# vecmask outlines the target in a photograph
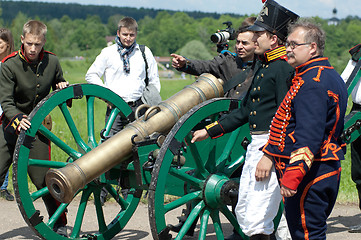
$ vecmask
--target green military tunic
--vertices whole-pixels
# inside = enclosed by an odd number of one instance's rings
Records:
[[[6,118],[10,120],[20,113],[28,115],[40,100],[47,96],[51,89],[51,87],[55,90],[55,85],[60,82],[65,81],[63,77],[61,66],[56,56],[49,52],[44,51],[40,53],[40,61],[37,63],[32,63],[28,62],[23,54],[19,51],[14,53],[4,60],[3,63],[0,78],[0,101]]]
[[[11,164],[18,133],[16,131],[18,125],[23,116],[29,114],[33,109],[43,98],[49,94],[51,87],[55,89],[57,83],[65,81],[63,77],[61,66],[56,56],[49,52],[42,50],[39,56],[39,61],[36,63],[32,63],[27,60],[22,50],[13,53],[3,60],[1,67],[0,80],[0,100],[3,111],[2,120],[0,131],[0,185],[3,183],[5,175]],[[45,160],[50,160],[50,145],[48,139],[41,135],[36,135],[36,139],[33,143],[34,147],[30,150],[30,158]],[[44,179],[45,173],[47,169],[41,168],[28,169],[30,176],[33,182],[38,189],[45,186]]]
[[[262,56],[260,56],[255,68],[255,73],[250,87],[245,98],[243,100],[240,107],[209,126],[207,126],[207,130],[210,136],[214,138],[230,132],[247,123],[249,124],[250,132],[253,134],[259,134],[268,133],[272,119],[278,107],[282,101],[289,88],[291,80],[294,74],[294,70],[286,61],[286,51],[284,46],[282,46],[268,51]]]

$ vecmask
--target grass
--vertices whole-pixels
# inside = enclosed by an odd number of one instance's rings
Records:
[[[345,159],[341,162],[342,166],[341,183],[338,198],[338,202],[345,203],[353,203],[358,201],[355,185],[351,179],[350,168],[350,150],[348,149]],[[65,60],[61,62],[63,69],[65,79],[71,83],[69,84],[81,83],[85,83],[84,76],[91,63],[86,61],[73,61]],[[173,80],[165,78],[161,78],[161,93],[162,99],[166,99],[182,89],[183,87],[192,83],[195,79],[191,78],[186,80],[174,80],[176,79],[180,79],[180,75],[176,74]],[[76,103],[78,104],[69,109],[84,140],[86,140],[86,119],[84,114],[77,114],[85,111],[84,110],[86,105],[84,100],[80,101]],[[52,111],[53,125],[53,132],[64,140],[74,139],[67,127],[64,127],[64,119],[59,110]],[[96,102],[95,108],[96,116],[95,122],[97,129],[101,129],[104,125],[104,117],[106,104],[100,100]],[[68,157],[61,150],[53,146],[52,149],[52,159],[65,159]],[[9,179],[9,189],[12,190],[12,179]],[[70,144],[73,148],[77,149],[75,142]],[[99,134],[97,134],[97,140],[99,140]],[[31,185],[31,189],[35,190],[35,188]]]

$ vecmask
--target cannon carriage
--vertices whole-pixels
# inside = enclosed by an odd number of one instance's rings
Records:
[[[182,239],[195,221],[200,221],[199,239],[206,239],[208,226],[212,224],[218,240],[223,238],[221,215],[246,239],[230,209],[231,203],[237,200],[239,175],[237,173],[243,165],[245,149],[239,146],[247,144],[248,126],[241,127],[235,131],[216,139],[210,139],[192,144],[190,142],[192,131],[202,127],[238,106],[238,100],[222,98],[223,94],[222,81],[209,74],[203,74],[197,81],[157,106],[148,108],[144,116],[131,120],[134,114],[126,103],[110,90],[92,84],[76,84],[60,91],[55,91],[38,104],[30,115],[31,128],[19,135],[14,155],[13,176],[16,199],[21,212],[25,220],[38,236],[44,239],[111,239],[124,228],[136,209],[144,193],[148,196],[148,203],[150,230],[154,239],[171,239],[168,212],[186,208],[191,212],[175,239]],[[51,161],[29,158],[32,140],[37,132],[49,139],[53,148],[59,148],[62,154],[58,156],[53,156]],[[68,237],[62,236],[53,231],[54,224],[68,208],[69,204],[77,204],[74,222],[68,222],[71,231]],[[69,132],[68,137],[58,136],[53,133],[42,124],[45,117],[59,110],[66,123],[63,131]],[[46,177],[47,187],[33,191],[29,190],[30,181],[27,172],[29,167],[38,167],[49,169]],[[36,206],[35,201],[49,194],[60,202],[58,209],[49,219]],[[104,187],[119,206],[119,211],[109,218],[105,216],[99,194]],[[98,130],[94,123],[94,114],[104,114],[97,112],[98,104],[112,104],[113,109],[108,121]],[[348,142],[360,135],[359,116],[356,112],[346,124],[344,137]],[[83,231],[84,220],[89,202],[94,202],[97,219],[98,228],[91,231]],[[107,134],[118,113],[130,123],[119,133],[107,140]],[[75,111],[68,105],[75,105],[79,101],[85,102],[86,109]],[[279,213],[275,220],[276,228],[283,208],[280,204]],[[85,115],[79,122],[75,121],[80,114]],[[86,134],[82,136],[81,128],[86,129]],[[354,79],[359,79],[360,71]],[[356,85],[351,83],[350,89]]]

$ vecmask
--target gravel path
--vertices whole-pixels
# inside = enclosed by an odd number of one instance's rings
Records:
[[[361,224],[361,212],[355,204],[343,205],[337,204],[328,221],[328,229],[327,240],[361,240],[361,233],[350,233],[347,231],[349,226]],[[0,202],[1,209],[0,220],[0,239],[39,239],[26,224],[17,206],[16,202],[11,202],[1,199]],[[118,240],[123,240],[152,239],[149,225],[147,205],[143,204],[140,204],[135,213],[123,231],[122,231],[113,239]],[[95,220],[95,216],[90,212],[86,217],[84,225],[90,229],[96,228]],[[104,208],[105,215],[118,212],[116,204],[107,202]],[[72,212],[75,212],[75,207],[74,208],[70,204],[68,217],[73,219]],[[225,232],[231,232],[231,227],[229,224],[225,224],[224,229]],[[206,238],[211,240],[216,239],[214,235],[212,233]],[[179,214],[174,213],[172,217],[177,222],[176,216]],[[188,237],[185,239],[197,239],[196,234],[194,238]],[[91,203],[87,206],[94,206]]]

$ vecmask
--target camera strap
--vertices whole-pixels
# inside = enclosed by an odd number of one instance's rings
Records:
[[[141,51],[145,64],[145,70],[146,76],[144,81],[145,81],[146,86],[148,86],[149,82],[148,71],[148,65],[145,54],[145,45],[139,45],[139,47]]]
[[[242,91],[247,91],[250,84],[246,84],[249,83],[252,81],[254,70],[255,62],[254,60],[251,67],[246,67],[246,69],[237,74],[227,81],[225,82],[223,87],[224,93],[226,93],[235,87],[240,84],[242,84]]]

